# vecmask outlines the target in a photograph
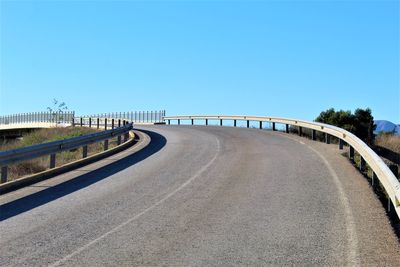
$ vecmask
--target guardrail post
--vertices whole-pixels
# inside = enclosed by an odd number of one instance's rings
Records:
[[[121,136],[120,134],[117,138],[117,145],[120,145],[121,143]]]
[[[99,129],[100,125],[100,118],[97,118],[97,129]]]
[[[330,144],[330,135],[327,133],[325,134],[326,144]]]
[[[107,130],[107,118],[104,119],[105,128],[103,129]]]
[[[170,125],[170,120],[168,120],[168,125]]]
[[[354,162],[354,149],[351,145],[349,148],[349,157],[350,161]]]
[[[50,157],[50,169],[55,168],[56,162],[56,154],[51,154]]]
[[[379,184],[379,181],[377,176],[375,172],[372,172],[371,184],[374,189],[376,189],[378,184]]]
[[[220,119],[220,126],[223,126],[223,121],[224,120]]]
[[[118,119],[118,127],[121,127],[121,121],[122,120]]]
[[[205,119],[205,125],[208,126],[208,119]]]
[[[262,129],[262,121],[259,121],[259,129]]]
[[[7,182],[8,170],[8,166],[2,166],[1,169],[1,178],[0,183],[4,183]]]
[[[286,124],[285,131],[287,133],[289,133],[289,126],[290,125]]]
[[[104,151],[108,150],[109,140],[107,139],[105,140],[104,141]]]
[[[111,126],[113,130],[114,128],[114,119],[112,119],[112,126]]]
[[[249,128],[250,124],[249,126],[250,122],[249,119],[248,121],[247,119],[247,128]]]
[[[361,155],[360,157],[360,164],[359,169],[362,173],[364,171],[366,163],[363,157]]]
[[[315,142],[316,138],[316,130],[313,129],[312,132],[312,140],[314,140]]]
[[[342,139],[339,139],[339,149],[342,150],[343,150],[344,142]]]
[[[180,125],[180,119],[178,119],[178,125]]]
[[[86,158],[88,154],[88,146],[86,145],[84,146],[83,147],[82,154],[84,159],[85,158]]]
[[[84,126],[83,125],[83,118],[81,116],[80,121],[80,127]]]
[[[127,123],[126,120],[123,120],[123,125],[124,127]]]
[[[276,131],[276,127],[275,122],[272,122],[272,130],[275,131]]]
[[[89,128],[91,128],[92,122],[91,118],[89,118]]]
[[[194,121],[195,120],[191,119],[191,125],[194,125]]]
[[[237,125],[237,120],[234,120],[234,127],[238,126]]]
[[[299,136],[302,136],[302,127],[300,126],[298,127],[299,131]]]

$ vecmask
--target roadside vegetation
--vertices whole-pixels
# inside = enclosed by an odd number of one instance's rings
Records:
[[[10,141],[0,145],[0,151],[9,150],[44,143],[76,137],[98,132],[97,129],[82,127],[67,127],[65,128],[58,128],[42,129],[34,131],[25,135],[20,139]],[[28,175],[40,172],[49,169],[50,155],[41,157],[26,161],[16,163],[9,166],[9,173],[8,180],[10,181]],[[82,148],[74,149],[70,151],[65,151],[56,155],[56,167],[78,160],[82,158]],[[88,156],[98,153],[103,151],[103,142],[88,145]],[[116,138],[109,140],[109,148],[115,147],[117,144]]]

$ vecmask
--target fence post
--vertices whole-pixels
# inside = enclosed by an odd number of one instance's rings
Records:
[[[86,145],[84,146],[83,147],[83,151],[82,149],[83,154],[83,158],[86,158],[88,154],[88,146]]]
[[[366,163],[363,157],[361,155],[360,157],[360,164],[359,169],[362,173],[364,171]]]
[[[56,162],[56,154],[51,154],[50,157],[50,169],[55,168]]]
[[[314,128],[312,131],[312,140],[314,140],[315,142],[316,138],[316,131]]]
[[[2,166],[1,169],[1,178],[0,183],[4,183],[7,182],[8,170],[8,166]]]
[[[330,144],[330,136],[327,132],[325,135],[326,139],[326,144]]]
[[[350,161],[354,162],[354,149],[351,145],[349,148],[349,157]]]
[[[344,142],[342,139],[339,139],[339,149],[342,150],[343,150]]]

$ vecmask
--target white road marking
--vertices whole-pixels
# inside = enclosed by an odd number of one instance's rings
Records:
[[[197,178],[207,169],[211,166],[218,157],[220,150],[220,142],[218,138],[216,138],[217,144],[217,148],[216,153],[212,159],[198,171],[189,179],[177,188],[160,200],[151,206],[119,225],[95,239],[81,247],[57,261],[48,266],[54,267],[52,266],[58,266],[88,248],[117,231],[128,224],[134,221],[143,215],[152,210],[156,207],[160,205],[194,181]]]
[[[306,146],[320,157],[324,163],[332,177],[338,192],[341,203],[343,205],[345,212],[345,221],[347,236],[347,243],[348,247],[347,254],[347,262],[349,266],[361,266],[360,261],[358,243],[358,239],[356,231],[354,218],[349,202],[349,200],[343,188],[343,186],[338,176],[330,164],[326,159],[321,153],[310,146],[306,145]],[[305,143],[289,136],[284,136],[302,144],[305,144]]]

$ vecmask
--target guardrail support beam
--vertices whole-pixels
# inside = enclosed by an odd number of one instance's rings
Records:
[[[220,119],[220,126],[223,126],[223,121],[224,120]]]
[[[359,168],[360,172],[363,172],[365,170],[366,164],[366,163],[363,157],[361,155],[360,157],[360,164]]]
[[[100,118],[97,118],[97,129],[99,129],[100,122]]]
[[[107,139],[105,140],[104,141],[104,151],[108,150],[109,140]]]
[[[325,137],[326,144],[330,144],[330,135],[327,133],[326,132]]]
[[[2,166],[1,169],[1,178],[0,183],[4,183],[7,182],[8,170],[8,166]]]
[[[55,168],[56,164],[56,154],[51,154],[50,157],[50,169]]]
[[[250,121],[248,120],[247,120],[247,127],[248,129],[250,125]]]
[[[298,128],[299,132],[299,136],[302,136],[302,128],[300,125]]]
[[[84,126],[83,125],[83,118],[81,116],[80,121],[80,127]]]
[[[178,119],[178,125],[180,125],[180,119]]]
[[[259,121],[259,129],[262,129],[262,121]]]
[[[354,149],[351,145],[349,148],[349,157],[350,161],[354,162]]]
[[[272,130],[275,131],[276,131],[276,127],[275,122],[272,122]]]
[[[117,145],[120,145],[121,143],[121,136],[120,134],[117,138]]]
[[[237,120],[234,120],[234,127],[238,126],[237,125]]]
[[[315,142],[316,138],[316,130],[313,129],[312,132],[312,140],[314,140]]]
[[[342,150],[343,150],[344,142],[342,139],[339,139],[339,149]]]
[[[191,119],[191,125],[194,125],[194,119]]]
[[[104,125],[105,128],[103,129],[107,130],[107,118],[105,118],[104,121],[105,127]]]
[[[289,126],[290,125],[286,124],[285,131],[287,133],[289,133]]]
[[[112,129],[114,129],[114,119],[112,119],[111,126]]]
[[[118,127],[121,127],[121,119],[118,119]]]
[[[168,120],[168,124],[169,126],[171,121],[169,120]]]
[[[89,120],[89,128],[91,128],[92,122],[90,117]]]
[[[87,146],[83,146],[82,153],[82,157],[85,158],[87,157],[88,153],[88,146],[86,145]]]
[[[205,125],[208,126],[208,119],[205,119]]]

